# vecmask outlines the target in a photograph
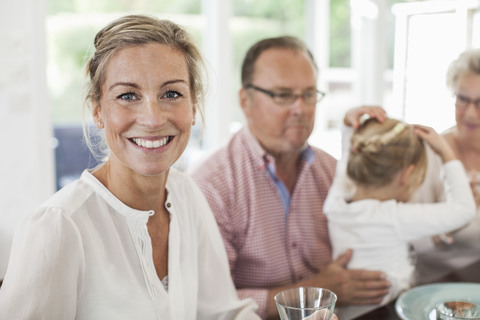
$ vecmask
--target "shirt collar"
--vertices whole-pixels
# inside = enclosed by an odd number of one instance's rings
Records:
[[[261,169],[265,169],[267,165],[274,169],[275,165],[275,160],[273,156],[265,151],[255,136],[251,132],[247,126],[245,126],[240,133],[243,137],[244,143],[246,144],[246,148],[252,153],[252,159],[254,159],[256,166]],[[313,162],[315,154],[310,145],[307,143],[301,153],[302,159],[309,164]]]

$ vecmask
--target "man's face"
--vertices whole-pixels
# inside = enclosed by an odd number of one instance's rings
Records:
[[[307,103],[304,99],[299,97],[290,104],[284,105],[277,104],[269,95],[255,89],[243,88],[240,92],[240,101],[248,122],[249,128],[266,150],[273,155],[283,153],[300,152],[304,147],[314,127],[315,109],[316,103]],[[297,50],[276,48],[266,50],[260,55],[255,64],[255,69],[251,85],[277,93],[285,93],[302,94],[316,91],[316,71],[309,57],[303,52]]]

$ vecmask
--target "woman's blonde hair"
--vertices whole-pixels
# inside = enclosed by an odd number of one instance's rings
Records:
[[[411,165],[415,165],[412,177],[416,177],[412,183],[414,188],[418,187],[424,180],[426,168],[426,156],[424,144],[421,140],[415,133],[412,126],[397,120],[390,118],[381,123],[374,119],[369,119],[364,122],[354,134],[351,139],[351,149],[348,160],[347,167],[347,174],[356,184],[369,187],[380,187],[388,185],[402,169],[406,168]]]
[[[89,79],[87,86],[87,91],[85,102],[86,109],[92,112],[93,104],[99,102],[102,94],[102,86],[104,82],[108,65],[112,57],[121,49],[153,43],[161,44],[177,50],[183,54],[187,63],[193,107],[194,111],[198,111],[204,122],[204,107],[205,89],[204,84],[206,75],[204,69],[205,65],[200,50],[188,32],[177,24],[168,20],[164,20],[145,15],[127,15],[112,22],[97,33],[94,40],[95,52],[86,65],[86,72]],[[87,144],[94,155],[98,157],[105,155],[98,155],[98,148],[94,148],[94,141],[98,142],[84,123],[84,133]]]

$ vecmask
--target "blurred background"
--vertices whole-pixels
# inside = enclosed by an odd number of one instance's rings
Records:
[[[226,142],[231,134],[245,124],[238,102],[238,91],[240,87],[240,64],[248,47],[261,38],[288,34],[300,37],[310,46],[320,68],[319,88],[328,93],[317,107],[316,126],[309,143],[327,151],[338,158],[340,154],[340,127],[344,112],[349,108],[363,104],[383,105],[390,116],[432,126],[441,132],[454,124],[453,96],[445,87],[445,73],[449,63],[462,51],[471,47],[480,47],[480,5],[478,0],[436,0],[414,1],[388,0],[209,0],[17,0],[3,3],[0,15],[0,97],[0,132],[5,139],[0,158],[0,280],[5,273],[13,231],[19,218],[39,205],[54,192],[80,175],[83,170],[97,164],[82,141],[82,112],[85,75],[83,67],[92,50],[94,35],[100,28],[121,15],[135,13],[148,13],[180,23],[194,35],[206,58],[210,75],[209,91],[206,107],[206,126],[202,128],[199,120],[194,128],[193,138],[185,153],[175,166],[183,171]]]

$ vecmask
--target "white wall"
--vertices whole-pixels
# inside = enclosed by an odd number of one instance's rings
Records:
[[[18,0],[14,1],[4,1],[0,13],[0,86],[0,134],[2,138],[0,162],[0,278],[3,278],[7,265],[13,229],[21,215],[35,208],[54,191],[53,151],[50,145],[51,131],[45,72],[45,20],[46,0]]]

